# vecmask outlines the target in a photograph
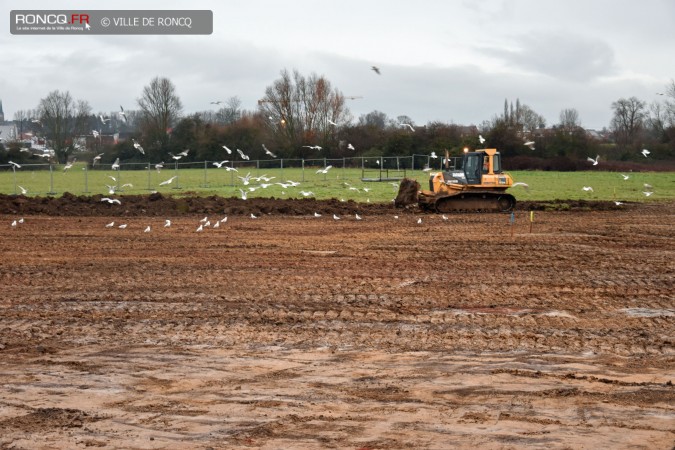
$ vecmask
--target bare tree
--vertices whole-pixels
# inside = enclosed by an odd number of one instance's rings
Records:
[[[567,109],[563,109],[560,113],[560,125],[561,129],[569,134],[573,133],[576,130],[581,127],[578,111],[572,107]]]
[[[327,147],[332,146],[337,148],[338,143],[336,125],[350,120],[350,114],[345,105],[345,98],[337,89],[333,90],[329,81],[314,74],[307,78],[301,75],[298,71],[294,71],[293,77],[285,69],[281,73],[281,78],[275,81],[272,86],[267,87],[265,96],[259,103],[259,112],[268,119],[267,124],[278,145],[286,148],[303,157],[307,150],[301,146],[305,144]]]
[[[379,111],[375,110],[371,112],[360,116],[359,119],[359,126],[366,127],[372,127],[381,130],[383,130],[389,121],[386,114]]]
[[[616,140],[619,145],[624,147],[633,145],[636,141],[643,128],[645,116],[645,103],[634,97],[628,99],[622,98],[612,103],[612,107],[614,114],[611,123],[611,128]]]
[[[217,111],[216,116],[217,122],[225,124],[231,124],[235,122],[240,119],[242,115],[241,106],[241,101],[238,97],[234,96],[226,101],[226,106],[225,106]]]
[[[157,144],[158,149],[166,145],[168,138],[171,129],[177,121],[182,111],[182,104],[176,92],[175,86],[169,79],[165,78],[155,77],[148,85],[144,87],[142,97],[136,100],[141,110],[141,128],[145,138],[149,142],[153,144]]]
[[[81,100],[75,101],[68,91],[62,92],[56,90],[49,93],[45,98],[41,99],[38,108],[38,113],[43,127],[43,131],[50,140],[56,156],[60,162],[67,162],[67,155],[71,145],[68,141],[76,134],[80,131],[86,122],[86,117],[90,114],[91,110],[88,102]]]
[[[21,137],[22,136],[25,123],[27,121],[30,119],[28,111],[24,110],[18,110],[14,112],[13,120],[18,123],[16,124],[19,131],[19,137]]]

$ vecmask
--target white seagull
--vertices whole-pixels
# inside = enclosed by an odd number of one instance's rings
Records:
[[[255,216],[252,212],[250,215],[251,220],[252,219],[256,219],[259,217]]]
[[[481,145],[482,144],[485,142],[485,138],[481,135],[479,134],[478,138]]]
[[[63,172],[65,172],[69,170],[69,169],[73,167],[73,165],[76,160],[76,158],[73,158],[73,160],[67,163],[64,167]]]
[[[624,181],[629,179],[630,177],[629,175],[621,174],[621,177],[622,175]]]
[[[120,166],[119,158],[116,158],[115,162],[111,165],[112,170],[117,170],[121,167]]]
[[[241,179],[243,184],[244,185],[248,185],[250,182],[251,175],[249,171],[245,177],[238,176],[237,178]]]
[[[136,148],[141,154],[145,155],[145,153],[143,147],[134,139],[132,139],[134,148]]]
[[[120,104],[120,112],[118,112],[118,114],[123,121],[124,122],[126,123],[127,121],[126,115],[122,106]]]
[[[126,224],[122,224],[117,228],[122,229],[128,228],[127,227],[128,225]]]
[[[328,172],[332,167],[332,165],[327,165],[325,168],[317,170],[316,173],[318,174],[320,173],[327,174]]]
[[[22,166],[18,164],[13,162],[14,161],[8,161],[8,165],[9,164],[11,165],[13,170],[22,168],[20,167]]]
[[[169,179],[159,183],[160,186],[167,185],[173,182],[177,177],[178,176],[174,176],[170,178]]]
[[[406,127],[407,127],[413,132],[415,131],[414,127],[411,124],[407,123],[399,123],[399,126]]]
[[[335,122],[329,119],[328,118],[328,123],[335,126],[337,126],[339,125]]]
[[[422,218],[418,218],[417,223],[418,224],[422,224]]]
[[[623,205],[623,202],[618,201],[614,201],[614,202],[616,206],[619,206]]]
[[[241,158],[245,160],[249,160],[249,156],[243,153],[243,151],[239,149],[237,149],[237,151]]]
[[[593,188],[590,186],[585,186],[581,188],[583,189],[582,190],[589,192],[593,192]]]
[[[222,145],[222,148],[226,150],[228,154],[232,154],[232,150],[227,147],[228,146]]]
[[[434,151],[432,151],[430,155],[431,158],[436,159],[438,157]]]
[[[348,143],[347,148],[347,149],[351,150],[355,150],[354,146],[350,143]]]
[[[593,166],[596,166],[598,164],[599,156],[598,154],[595,159],[591,158],[592,157],[587,157],[587,161],[589,161],[593,163]]]
[[[371,66],[371,70],[373,70],[376,74],[381,75],[380,70],[380,68],[376,66]]]
[[[644,149],[640,152],[647,158],[650,153],[650,151],[646,149]]]
[[[312,196],[315,194],[311,191],[306,191],[302,190],[304,191],[300,191],[300,194],[304,196],[302,197],[307,197]]]
[[[362,217],[357,214],[355,214],[355,219],[358,220],[362,220]]]
[[[643,194],[648,197],[654,193],[651,191],[643,191]]]
[[[321,217],[321,214],[320,214],[316,212],[314,213],[314,217]]]
[[[212,164],[217,167],[220,168],[222,168],[223,164],[224,164],[230,161],[226,160],[224,160],[220,162],[213,162]]]
[[[241,195],[241,199],[243,200],[247,200],[247,192],[246,192],[241,189],[239,189]]]
[[[28,192],[28,190],[23,187],[19,185],[17,185],[18,187],[21,191],[22,195],[26,195]]]
[[[164,162],[162,161],[154,166],[157,171],[157,173],[160,173],[161,170],[164,166]]]
[[[535,150],[535,142],[533,141],[528,141],[524,142],[524,145],[529,147],[531,150]]]
[[[115,224],[114,220],[113,222],[111,222],[105,225],[106,228],[112,228]]]
[[[144,233],[149,233],[151,230],[151,226],[149,225],[144,229]]]
[[[322,147],[318,145],[314,145],[312,146],[308,145],[304,145],[301,147],[305,147],[316,150],[322,150]]]
[[[333,214],[333,219],[336,220],[340,220],[340,217],[335,214]]]
[[[105,153],[100,153],[94,157],[92,162],[92,166],[94,166],[99,162],[101,158],[104,154]]]
[[[529,185],[523,182],[517,182],[512,184],[512,187],[521,186],[525,188],[527,190],[529,190]]]
[[[263,145],[262,143],[263,150],[264,148],[265,153],[273,158],[277,158],[277,156],[268,149],[267,148],[264,143]]]
[[[165,221],[164,227],[170,227],[171,225],[171,220],[167,219]]]
[[[103,202],[107,202],[110,204],[121,204],[121,201],[118,199],[113,199],[106,197],[104,197],[100,199]]]

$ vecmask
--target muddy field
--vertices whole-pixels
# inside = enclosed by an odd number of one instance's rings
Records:
[[[0,448],[218,449],[567,448],[619,448],[672,449],[675,443],[675,236],[675,203],[583,206],[566,212],[537,211],[530,231],[529,211],[517,210],[513,227],[508,214],[451,214],[443,216],[396,210],[392,206],[317,201],[268,205],[267,201],[191,204],[189,199],[161,208],[148,205],[166,198],[110,205],[73,198],[53,200],[2,197],[0,205]]]

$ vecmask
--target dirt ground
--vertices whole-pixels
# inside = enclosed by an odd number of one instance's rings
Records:
[[[587,205],[564,212],[537,211],[530,231],[529,211],[517,210],[513,226],[508,214],[424,214],[381,205],[332,202],[228,201],[213,198],[206,204],[155,198],[109,205],[98,200],[2,197],[0,204],[0,449],[239,449],[548,448],[673,449],[675,442],[675,203],[630,204],[621,208]]]

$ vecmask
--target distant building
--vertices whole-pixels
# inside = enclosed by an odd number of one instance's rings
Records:
[[[2,106],[2,102],[0,99],[0,125],[4,123],[5,119],[3,110]]]
[[[0,142],[6,143],[18,140],[18,132],[16,126],[12,123],[4,125],[0,121]]]

